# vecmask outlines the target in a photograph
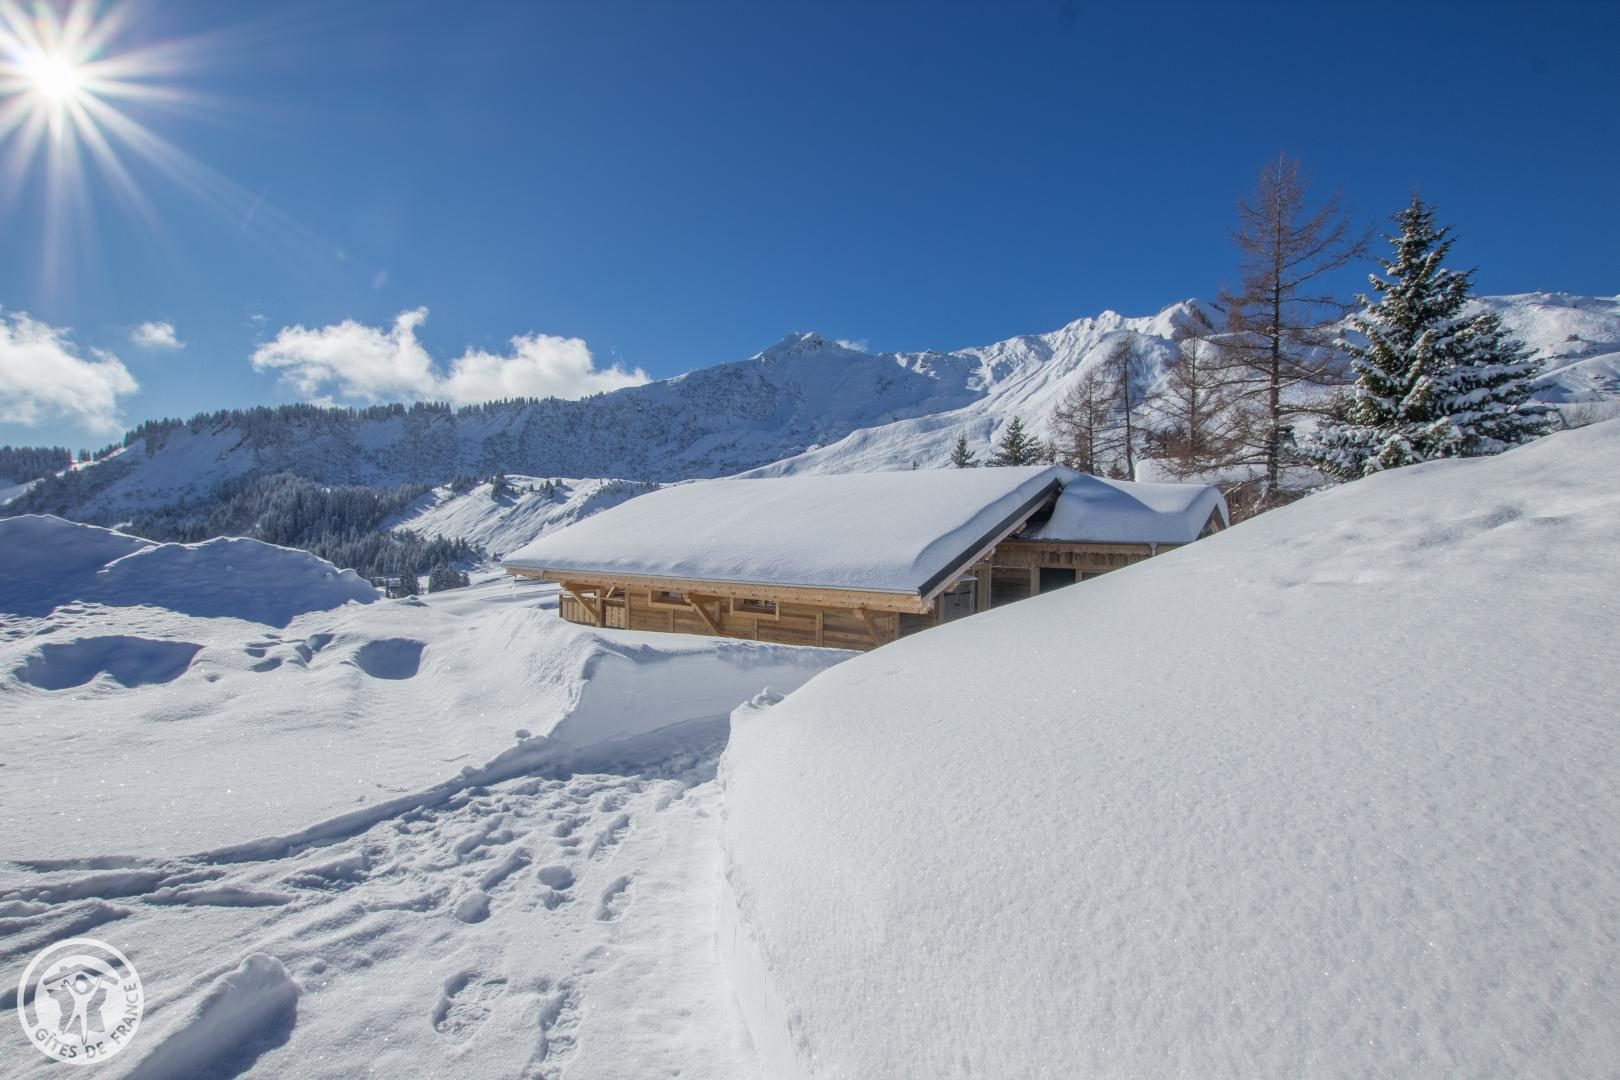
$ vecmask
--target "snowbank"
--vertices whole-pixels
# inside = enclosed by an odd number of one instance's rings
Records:
[[[1620,584],[1620,422],[1553,436],[1492,460],[1441,462],[1395,471],[1326,492],[1150,562],[898,642],[836,668],[779,703],[739,709],[723,767],[728,880],[736,905],[725,943],[756,1041],[779,1074],[824,1077],[1603,1075],[1620,1059],[1620,946],[1613,929],[1620,884],[1620,741],[1614,729]]]
[[[1056,481],[1065,472],[1053,466],[962,470],[952,469],[858,474],[797,476],[764,480],[716,480],[676,486],[646,495],[525,546],[502,561],[507,566],[747,583],[913,593]]]
[[[0,612],[39,617],[68,602],[95,603],[118,607],[152,606],[199,617],[229,617],[283,628],[297,615],[337,607],[351,600],[364,604],[377,600],[377,591],[357,575],[306,552],[242,538],[220,538],[196,544],[161,544],[101,528],[37,514],[0,520],[0,548],[9,554],[0,564]]]

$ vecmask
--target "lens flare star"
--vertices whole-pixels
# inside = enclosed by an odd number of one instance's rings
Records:
[[[40,221],[43,244],[41,278],[51,292],[62,282],[65,261],[81,244],[94,236],[95,201],[90,197],[89,174],[93,171],[121,208],[158,233],[162,223],[136,177],[150,171],[176,187],[192,204],[211,210],[234,227],[256,217],[260,227],[254,239],[273,249],[309,243],[304,231],[269,208],[255,208],[255,194],[216,172],[146,126],[159,112],[224,115],[223,103],[181,86],[181,77],[203,68],[218,68],[252,44],[248,37],[228,29],[185,39],[152,40],[149,17],[140,19],[140,34],[129,2],[110,5],[83,0],[55,4],[39,0],[26,9],[15,0],[0,0],[0,216],[10,216],[29,190],[41,198],[42,210],[23,215]]]

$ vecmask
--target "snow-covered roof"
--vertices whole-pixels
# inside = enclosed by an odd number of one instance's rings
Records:
[[[502,560],[507,567],[777,586],[918,593],[984,541],[992,540],[1059,483],[1067,471],[1054,467],[930,470],[701,481],[655,491],[530,543]]]
[[[1219,511],[1223,525],[1227,523],[1227,506],[1218,488],[1211,485],[1172,483],[1151,483],[1111,480],[1080,473],[1069,473],[1051,518],[1030,534],[1029,539],[1105,543],[1183,544],[1196,540],[1213,511]]]

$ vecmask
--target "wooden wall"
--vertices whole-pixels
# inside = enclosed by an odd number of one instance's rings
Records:
[[[719,635],[784,644],[865,650],[898,638],[901,616],[891,612],[867,612],[865,619],[853,609],[779,601],[775,617],[738,611],[729,599],[709,597],[696,601],[708,617],[708,621],[693,606],[655,602],[651,590],[616,590],[603,604],[608,628],[715,636],[717,627]],[[568,621],[595,625],[594,613],[568,592],[562,594],[559,612]],[[929,616],[906,616],[908,621]]]

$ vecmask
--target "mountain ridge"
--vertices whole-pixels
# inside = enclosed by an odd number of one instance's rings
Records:
[[[219,413],[137,427],[121,451],[15,496],[0,512],[43,511],[110,525],[142,511],[204,503],[223,485],[250,473],[291,472],[322,484],[440,484],[457,475],[487,476],[501,470],[533,476],[606,477],[655,482],[738,474],[756,476],[943,465],[959,435],[983,451],[1015,415],[1038,434],[1068,385],[1126,332],[1155,379],[1175,354],[1176,338],[1213,323],[1218,312],[1200,300],[1186,298],[1144,317],[1104,311],[1049,331],[956,350],[869,352],[809,330],[791,333],[752,356],[579,400],[521,400],[463,407],[424,405],[352,409],[297,406]],[[1479,298],[1547,359],[1545,398],[1562,403],[1620,399],[1620,299],[1544,292]]]

